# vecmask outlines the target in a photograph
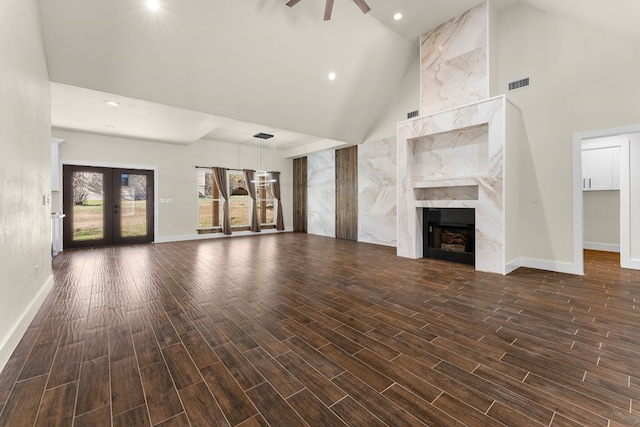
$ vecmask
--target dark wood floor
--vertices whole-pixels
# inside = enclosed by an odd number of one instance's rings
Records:
[[[55,259],[55,287],[0,376],[0,426],[345,426],[631,426],[640,426],[640,316],[636,300],[640,298],[640,272],[620,269],[617,257],[587,252],[584,278],[523,268],[506,277],[475,272],[471,267],[430,260],[409,260],[395,257],[395,249],[301,234],[288,234],[64,252]]]

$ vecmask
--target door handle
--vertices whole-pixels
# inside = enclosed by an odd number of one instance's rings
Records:
[[[583,189],[586,188],[585,183],[585,178],[583,178]]]
[[[589,178],[589,188],[591,188],[591,178]]]

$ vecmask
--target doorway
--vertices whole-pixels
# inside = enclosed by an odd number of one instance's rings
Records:
[[[583,210],[583,249],[588,250],[621,253],[620,242],[621,230],[620,223],[621,213],[620,209],[621,205],[620,191],[621,171],[620,166],[623,162],[624,153],[622,148],[628,146],[628,137],[613,137],[582,139]]]
[[[631,161],[630,144],[634,140],[633,145],[637,147],[640,136],[640,125],[631,126],[579,133],[573,134],[573,165],[574,175],[573,180],[574,230],[574,261],[576,268],[576,274],[584,274],[584,234],[583,207],[584,203],[583,196],[583,176],[582,151],[583,141],[598,139],[621,138],[620,149],[620,188],[619,192],[620,214],[620,265],[624,268],[640,269],[640,261],[637,257],[638,249],[635,250],[635,259],[632,255],[632,245],[638,246],[638,239],[631,239],[631,200],[638,200],[638,191],[635,185],[632,195],[631,186],[631,176],[638,173],[638,161]],[[635,212],[639,212],[636,207]]]
[[[63,226],[63,249],[143,243],[153,242],[154,238],[154,181],[154,172],[150,170],[126,169],[70,165],[63,165],[63,208],[65,215]]]

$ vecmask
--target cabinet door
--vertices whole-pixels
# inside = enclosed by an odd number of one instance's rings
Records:
[[[582,186],[584,191],[587,191],[589,188],[589,184],[588,163],[588,158],[589,150],[582,150],[581,154],[582,156]]]
[[[612,190],[619,189],[619,167],[620,147],[607,147],[605,148],[599,148],[583,150],[582,165],[583,163],[583,189],[587,191],[608,190]]]

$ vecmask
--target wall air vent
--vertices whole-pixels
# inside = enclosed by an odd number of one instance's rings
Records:
[[[273,137],[275,135],[260,132],[253,135],[253,137],[261,139],[269,139]]]
[[[412,119],[410,118],[418,117],[419,115],[419,110],[414,110],[416,111],[412,111],[408,113],[407,114],[407,119]]]
[[[530,84],[530,79],[529,77],[508,83],[508,90],[510,91],[518,89],[529,86]]]

